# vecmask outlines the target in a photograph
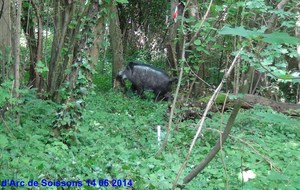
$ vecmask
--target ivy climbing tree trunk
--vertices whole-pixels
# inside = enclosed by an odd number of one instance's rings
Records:
[[[93,32],[99,21],[99,6],[98,1],[93,1],[88,4],[83,12],[86,17],[82,19],[81,32],[80,40],[75,44],[73,53],[74,57],[71,64],[71,71],[67,77],[67,81],[68,87],[66,90],[67,95],[63,102],[63,106],[57,111],[57,117],[54,122],[54,126],[56,135],[59,135],[61,129],[68,129],[78,125],[81,119],[82,112],[85,106],[85,99],[91,87],[92,79],[92,71],[90,59],[89,54],[93,45],[94,39]]]
[[[111,14],[109,27],[110,39],[113,54],[112,61],[112,78],[114,79],[119,71],[120,71],[123,65],[123,46],[122,37],[119,20],[118,13],[116,6],[116,2],[114,0],[110,7],[110,12]],[[114,81],[112,85],[114,86]]]
[[[48,66],[49,70],[47,78],[47,91],[50,95],[51,99],[57,102],[61,102],[65,101],[65,97],[63,97],[58,93],[60,88],[66,88],[63,84],[72,80],[76,78],[72,77],[73,73],[71,74],[65,71],[72,70],[75,59],[78,59],[77,54],[80,50],[82,41],[78,40],[83,36],[83,33],[79,30],[83,30],[83,25],[86,20],[82,18],[89,18],[88,15],[90,10],[89,7],[90,3],[83,5],[81,1],[54,1],[54,34],[51,51],[51,57]],[[102,34],[96,33],[93,30],[91,34],[98,36]],[[102,23],[104,19],[100,19]],[[90,51],[88,47],[87,51]],[[96,21],[98,22],[98,18]],[[73,85],[74,81],[72,81]]]
[[[63,72],[63,68],[64,64],[68,64],[66,62],[62,63],[61,51],[66,40],[68,26],[70,23],[72,15],[72,10],[74,9],[75,3],[71,1],[54,1],[54,33],[51,52],[51,56],[49,64],[49,70],[47,80],[47,92],[52,96],[53,100],[55,96],[55,93],[59,87],[57,81],[61,79],[61,76],[58,76],[58,74]],[[78,14],[81,15],[80,11]],[[71,34],[73,33],[69,33],[69,35]]]

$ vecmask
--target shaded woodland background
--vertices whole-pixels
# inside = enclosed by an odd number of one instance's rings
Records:
[[[168,125],[166,114],[174,114],[174,118],[169,120],[176,126],[174,131],[179,130],[182,122],[200,119],[211,96],[219,84],[223,84],[222,93],[216,99],[213,111],[219,113],[232,109],[236,103],[245,108],[264,109],[254,107],[258,103],[284,114],[284,116],[269,110],[263,119],[267,122],[277,121],[278,117],[283,117],[295,130],[300,128],[296,121],[299,116],[300,88],[300,3],[296,0],[213,1],[188,0],[180,2],[172,0],[168,1],[160,0],[155,1],[119,0],[90,1],[82,0],[12,0],[10,1],[0,1],[0,85],[0,112],[3,131],[3,139],[16,138],[16,134],[10,130],[13,126],[17,129],[38,123],[46,127],[43,132],[63,143],[63,147],[67,149],[74,145],[79,145],[85,130],[80,128],[88,123],[85,119],[97,119],[95,126],[109,119],[104,117],[108,113],[124,114],[131,118],[134,111],[127,108],[134,104],[141,104],[144,111],[138,109],[138,115],[147,112],[150,119],[156,110],[158,121]],[[150,100],[137,100],[133,97],[122,96],[118,86],[114,79],[119,71],[126,66],[128,61],[139,60],[165,70],[173,77],[183,76],[179,81],[180,87],[172,109],[168,102],[156,104]],[[236,56],[233,70],[227,78],[223,77]],[[97,106],[91,105],[94,100],[104,103]],[[108,94],[112,99],[105,100],[96,98],[95,95],[105,99]],[[299,134],[297,133],[290,139],[299,140]],[[104,115],[97,117],[97,108]],[[4,150],[7,145],[5,139],[2,143]],[[132,97],[136,102],[128,103]],[[49,143],[53,140],[46,140],[45,144]],[[165,186],[170,189],[170,183]],[[7,170],[6,174],[13,175]],[[96,115],[92,117],[86,113]],[[242,102],[235,101],[240,98]],[[158,108],[152,110],[153,106]]]

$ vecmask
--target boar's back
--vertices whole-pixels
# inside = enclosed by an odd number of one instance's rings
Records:
[[[128,79],[136,86],[143,88],[147,90],[152,90],[167,91],[169,90],[169,86],[171,81],[169,77],[165,72],[150,65],[134,62],[130,62],[128,66],[131,72],[131,76],[128,76]]]

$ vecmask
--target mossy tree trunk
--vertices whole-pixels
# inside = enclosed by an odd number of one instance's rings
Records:
[[[0,1],[0,14],[1,12],[0,19],[0,51],[1,71],[1,82],[4,82],[6,78],[10,75],[12,75],[11,71],[13,70],[11,64],[10,66],[11,48],[11,33],[10,26],[11,22],[10,11],[11,11],[10,7],[11,1]]]
[[[15,98],[19,98],[20,77],[20,43],[21,23],[21,16],[22,0],[15,0],[11,5],[11,17],[12,23],[11,21],[12,34],[11,38],[12,42],[12,50],[14,61],[14,78],[13,89],[12,93]],[[19,115],[20,114],[16,113],[16,120],[17,126],[20,122]]]
[[[117,8],[115,3],[113,0],[113,2],[110,6],[110,12],[111,14],[109,28],[110,40],[112,51],[113,56],[112,59],[112,78],[114,79],[123,66],[124,59],[123,58],[123,47],[122,36],[118,14]],[[114,82],[113,81],[112,86],[114,86]]]

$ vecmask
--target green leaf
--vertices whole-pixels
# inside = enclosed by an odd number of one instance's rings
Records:
[[[279,44],[285,44],[283,43],[296,45],[299,43],[300,43],[300,38],[290,36],[288,33],[282,32],[275,32],[273,33],[269,34],[265,34],[264,33],[263,38],[264,36],[263,41],[270,43]]]
[[[3,148],[7,146],[8,142],[7,137],[3,135],[0,135],[0,147]]]
[[[269,112],[255,112],[257,113],[253,113],[258,117],[256,118],[260,118],[264,120],[265,122],[276,123],[284,124],[289,126],[292,125],[296,125],[296,122],[294,122],[284,115],[280,114],[276,114]]]
[[[300,78],[296,76],[294,76],[291,74],[284,74],[277,76],[281,79],[285,79],[283,80],[289,81],[293,83],[300,83]]]
[[[266,42],[273,44],[291,44],[295,45],[299,43],[300,43],[300,39],[299,38],[290,36],[288,33],[282,32],[276,32],[268,34],[264,34],[263,31],[263,30],[254,31],[245,29],[243,26],[239,26],[234,28],[230,28],[229,26],[225,26],[220,30],[218,32],[219,34],[224,35],[231,35],[236,36],[234,35],[241,36],[247,38],[263,37],[263,41]]]
[[[197,45],[201,45],[201,40],[198,39],[194,41],[194,44]]]
[[[116,0],[116,2],[123,4],[125,3],[129,3],[128,0]]]
[[[40,73],[44,73],[49,71],[49,70],[45,64],[41,61],[39,60],[36,65],[36,71]]]
[[[256,36],[260,36],[264,34],[260,31],[253,31],[245,29],[243,26],[235,27],[236,28],[231,28],[227,26],[225,26],[220,30],[218,32],[219,34],[224,35],[231,35],[236,36],[234,35],[241,36],[247,38],[253,37]]]

